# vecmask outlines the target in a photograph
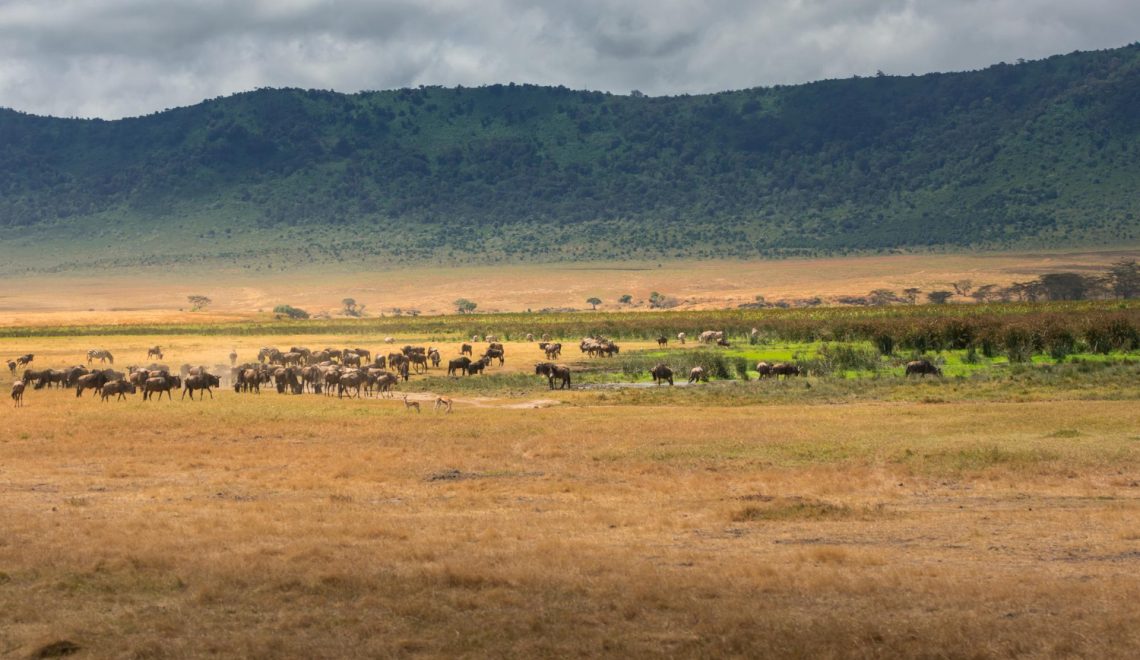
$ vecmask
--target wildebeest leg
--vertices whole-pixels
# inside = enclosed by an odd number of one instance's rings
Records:
[[[211,399],[213,399],[212,390],[208,387],[204,389],[206,390],[205,391],[210,394]],[[202,398],[201,396],[200,399]]]

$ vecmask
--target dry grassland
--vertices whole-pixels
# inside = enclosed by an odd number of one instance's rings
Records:
[[[1135,401],[1057,401],[1028,403],[880,403],[674,407],[597,405],[599,392],[547,393],[543,383],[519,399],[458,400],[452,415],[408,412],[402,402],[220,393],[212,402],[102,403],[64,391],[29,391],[26,408],[0,411],[0,657],[26,657],[54,642],[73,641],[87,657],[371,657],[401,655],[566,657],[571,655],[996,657],[1023,656],[1136,657],[1140,641],[1140,408]],[[220,338],[95,338],[34,339],[39,368],[76,362],[90,343],[128,352],[153,342],[174,345],[173,364],[228,353]],[[343,339],[277,337],[268,344],[340,345]],[[5,355],[24,344],[3,340]],[[263,343],[252,336],[239,352]],[[507,364],[526,368],[525,355]]]
[[[526,265],[435,269],[419,267],[364,272],[347,264],[339,270],[298,268],[284,272],[259,272],[205,266],[120,273],[45,275],[6,278],[0,295],[0,326],[113,323],[206,322],[248,317],[287,303],[314,312],[337,312],[342,298],[353,297],[373,315],[393,308],[418,309],[426,314],[453,313],[452,302],[461,296],[479,303],[479,311],[516,311],[561,308],[589,309],[584,300],[595,295],[605,301],[598,309],[618,309],[618,297],[628,293],[643,304],[653,290],[678,298],[681,309],[725,308],[754,301],[756,294],[772,300],[864,294],[874,289],[947,289],[949,282],[970,278],[976,284],[1006,285],[1058,271],[1102,272],[1115,260],[1140,257],[1140,249],[1076,252],[922,255],[743,261]],[[215,300],[207,313],[189,313],[186,296],[201,294]]]

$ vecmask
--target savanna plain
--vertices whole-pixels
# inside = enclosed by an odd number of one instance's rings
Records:
[[[89,391],[29,387],[23,405],[0,411],[0,656],[153,657],[621,656],[784,657],[1136,657],[1140,647],[1140,306],[1106,301],[1079,305],[904,306],[884,311],[775,311],[524,314],[281,322],[173,315],[97,334],[123,317],[87,312],[82,323],[59,325],[63,309],[0,330],[0,358],[33,353],[35,369],[84,364],[89,348],[110,349],[118,369],[147,363],[146,348],[161,344],[168,364],[200,364],[225,373],[230,351],[251,362],[262,346],[365,347],[382,354],[405,344],[438,346],[446,363],[478,331],[502,336],[506,361],[481,375],[448,377],[438,368],[398,384],[393,398],[238,393],[224,385],[203,399],[101,401]],[[574,388],[554,391],[534,369],[546,356],[523,332],[552,333],[574,375]],[[611,359],[581,354],[577,341],[601,326],[622,348]],[[806,377],[762,378],[754,365],[764,360],[809,364]],[[725,328],[731,347],[678,344],[675,333]],[[941,365],[944,376],[905,377],[904,364],[920,356]],[[645,366],[671,364],[677,385],[653,385]],[[684,383],[692,366],[706,367],[710,382]],[[453,400],[452,413],[432,410],[440,395]]]

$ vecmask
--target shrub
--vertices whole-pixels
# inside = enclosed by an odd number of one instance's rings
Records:
[[[288,305],[278,305],[272,310],[276,314],[283,315],[293,319],[306,319],[310,318],[310,314],[304,310]]]

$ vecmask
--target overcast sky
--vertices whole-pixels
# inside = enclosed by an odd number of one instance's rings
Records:
[[[1124,45],[1140,38],[1140,4],[1135,0],[556,0],[530,2],[507,0],[0,0],[0,105],[40,115],[116,118],[142,114],[260,87],[306,87],[350,92],[421,85],[469,86],[514,81],[626,93],[635,88],[651,95],[706,92],[876,73],[903,74],[980,68],[997,62]]]

